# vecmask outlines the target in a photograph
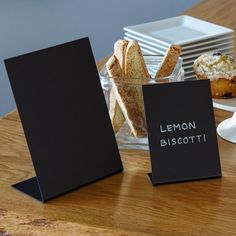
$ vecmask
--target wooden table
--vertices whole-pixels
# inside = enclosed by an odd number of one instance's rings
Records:
[[[236,235],[236,145],[218,138],[223,175],[222,179],[215,179],[165,185],[154,187],[150,184],[146,175],[150,170],[149,152],[144,151],[120,151],[125,168],[123,172],[72,192],[43,204],[13,189],[9,185],[34,176],[34,172],[18,113],[15,111],[0,120],[0,235],[34,235],[57,235]],[[208,0],[187,11],[187,14],[214,22],[236,29],[236,0],[227,0],[224,4],[219,0]],[[215,110],[216,124],[233,114],[218,110]],[[100,68],[104,60],[97,64]]]

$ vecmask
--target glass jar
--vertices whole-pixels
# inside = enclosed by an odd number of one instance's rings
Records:
[[[142,84],[150,84],[165,83],[183,81],[184,79],[184,71],[182,65],[182,60],[180,57],[173,72],[170,76],[161,79],[155,80],[155,75],[161,64],[164,56],[158,56],[148,55],[143,57],[144,58],[148,71],[151,77],[149,81],[138,79],[132,79],[118,78],[114,79],[109,77],[105,64],[100,73],[100,79],[103,90],[108,108],[111,117],[111,111],[110,107],[112,102],[117,102],[115,101],[111,101],[111,93],[112,89],[116,90],[116,94],[120,92],[118,91],[122,91],[124,97],[118,96],[122,99],[126,99],[125,96],[127,96],[129,101],[134,105],[140,106],[135,100],[142,92]],[[115,134],[118,145],[120,149],[134,149],[149,150],[147,134],[146,129],[145,116],[144,118],[144,122],[140,122],[140,119],[135,119],[137,123],[135,125],[135,121],[130,123],[130,119],[126,119],[120,129]],[[132,125],[136,126],[137,129],[142,131],[142,135],[132,132]],[[125,106],[119,106],[123,114],[126,113]],[[118,101],[118,105],[122,104],[122,101]],[[132,97],[132,93],[136,94],[137,96]],[[144,107],[138,107],[142,110],[144,110]],[[143,102],[142,100],[141,106],[144,106]],[[138,116],[137,112],[135,116]],[[133,102],[129,100],[133,100]]]

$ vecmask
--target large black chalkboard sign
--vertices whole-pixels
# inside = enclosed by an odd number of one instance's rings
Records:
[[[31,155],[37,177],[25,181],[14,185],[14,187],[44,202],[52,198],[71,190],[120,171],[123,169],[117,146],[98,75],[90,44],[88,37],[78,40],[5,60],[5,63],[25,134]]]
[[[199,81],[191,81],[170,83],[149,85],[143,85],[143,91],[148,131],[148,135],[151,159],[152,167],[152,174],[149,175],[153,184],[158,184],[208,178],[221,177],[221,171],[217,141],[213,108],[212,104],[212,100],[210,92],[210,85],[208,80],[203,80]]]

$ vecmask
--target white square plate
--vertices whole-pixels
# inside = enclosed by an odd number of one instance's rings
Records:
[[[194,60],[199,56],[205,53],[216,52],[228,53],[232,51],[233,51],[233,46],[230,42],[229,44],[225,44],[221,46],[213,48],[208,49],[208,48],[206,49],[194,52],[183,55],[181,53],[181,56],[184,62],[183,65],[185,64],[185,61],[190,59]],[[154,49],[146,45],[139,42],[139,44],[142,50],[146,53],[148,53],[152,55],[164,55],[165,53],[165,51],[161,51],[157,49]]]
[[[231,33],[234,31],[228,28],[211,23],[192,17],[185,15],[181,15],[183,16],[179,16],[158,21],[137,25],[124,27],[124,30],[132,33],[136,35],[139,35],[157,42],[161,42],[164,45],[176,44],[181,45],[192,43],[200,40],[204,40],[209,38]]]
[[[210,38],[207,40],[198,41],[194,43],[190,44],[186,44],[185,46],[181,46],[183,51],[194,50],[192,49],[208,46],[212,46],[217,45],[223,42],[224,41],[233,41],[234,39],[234,35],[230,33],[231,34],[228,34],[216,37]],[[160,50],[165,50],[169,47],[166,45],[165,46],[156,42],[152,40],[145,39],[144,37],[139,36],[129,33],[125,32],[124,34],[124,38],[128,38],[131,40],[135,40],[150,46],[156,48],[157,48]]]
[[[185,78],[189,79],[195,77],[195,74],[193,69],[193,65],[194,61],[199,55],[195,55],[197,54],[193,55],[193,57],[189,58],[184,60],[183,65],[185,76]],[[144,54],[151,55],[160,55],[157,53],[144,48],[141,48],[143,54],[146,55]],[[229,55],[233,55],[233,51],[230,49],[223,49],[219,51],[221,51],[221,52]]]
[[[193,57],[185,58],[186,59],[182,58],[183,60],[183,66],[185,69],[185,66],[189,66],[188,67],[192,65],[194,61],[199,55],[195,55],[194,53]],[[150,55],[164,55],[141,47],[142,52],[145,56],[145,54]],[[231,49],[223,49],[219,51],[222,53],[227,54],[233,56],[234,54],[233,55],[233,50]]]
[[[183,50],[181,54],[181,57],[189,56],[190,54],[203,53],[209,51],[216,51],[221,49],[222,48],[226,48],[233,47],[233,40],[231,39],[225,39],[227,40],[218,41],[217,44],[212,44],[204,46],[196,47],[192,49],[187,50]],[[147,44],[140,40],[136,40],[138,41],[140,46],[144,48],[158,53],[163,54],[166,52],[167,48],[163,49],[157,46],[152,46],[149,44]],[[135,39],[131,38],[124,36],[124,39],[130,41]]]

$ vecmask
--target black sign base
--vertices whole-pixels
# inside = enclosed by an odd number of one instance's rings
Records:
[[[12,185],[12,187],[29,196],[44,203],[53,198],[55,198],[62,194],[57,195],[47,199],[43,197],[43,195],[41,191],[40,185],[36,176],[18,183]],[[114,172],[107,175],[94,180],[87,182],[89,183],[84,183],[75,188],[76,189],[80,188],[87,185],[105,178],[116,174],[123,171],[123,166],[120,170],[119,168],[118,171],[114,171]],[[75,189],[70,189],[72,190],[66,191],[69,192]]]
[[[14,188],[15,188],[20,191],[40,201],[44,202],[43,198],[42,197],[39,185],[37,179],[37,177],[34,177],[27,180],[20,182],[11,186]]]
[[[147,175],[149,179],[149,180],[153,186],[158,185],[168,184],[177,183],[187,182],[197,180],[205,180],[210,179],[221,178],[222,176],[223,175],[214,176],[210,176],[199,178],[189,180],[189,179],[177,181],[165,182],[153,182],[152,175],[152,173],[148,173]]]
[[[154,182],[153,184],[152,177],[152,173],[148,173],[147,175],[149,179],[153,186],[154,185],[156,184]]]
[[[158,185],[164,184],[165,183],[158,182],[154,182],[152,177],[152,173],[148,173],[147,175],[149,179],[149,180],[153,186]],[[172,181],[171,183],[173,183]],[[168,182],[167,181],[167,183],[168,183]]]

